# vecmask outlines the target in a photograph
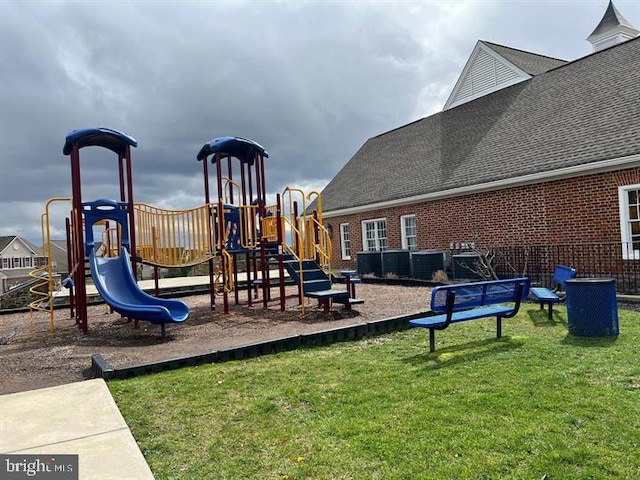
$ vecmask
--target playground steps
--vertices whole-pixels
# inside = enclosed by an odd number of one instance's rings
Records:
[[[325,312],[329,310],[331,302],[339,303],[344,305],[349,309],[351,305],[363,303],[365,301],[349,297],[349,292],[340,290],[333,290],[330,277],[322,270],[315,260],[304,260],[301,262],[292,259],[282,262],[285,268],[293,280],[299,284],[302,275],[302,284],[303,296],[311,298],[316,298],[324,308]]]
[[[301,262],[293,259],[284,261],[283,264],[292,279],[299,284],[302,270],[303,286],[303,293],[306,297],[307,293],[331,289],[331,282],[328,276],[319,266],[314,260],[304,260]]]

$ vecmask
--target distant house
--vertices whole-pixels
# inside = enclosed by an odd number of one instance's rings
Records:
[[[29,280],[29,273],[36,268],[46,265],[46,257],[42,255],[40,250],[25,239],[17,236],[0,236],[0,294],[5,292],[17,285]]]
[[[334,268],[355,268],[358,251],[398,249],[418,250],[439,249],[449,252],[469,246],[481,247],[573,244],[616,244],[621,263],[640,259],[640,44],[639,31],[628,23],[611,2],[604,16],[588,40],[592,42],[594,53],[574,61],[564,61],[479,40],[442,111],[367,140],[322,192],[325,223],[333,233]]]
[[[49,246],[45,245],[43,249],[43,254],[51,259],[51,264],[52,272],[60,275],[63,277],[69,273],[67,244],[66,240],[51,240]],[[49,247],[51,251],[47,251]]]

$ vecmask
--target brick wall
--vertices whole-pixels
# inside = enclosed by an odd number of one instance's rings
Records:
[[[387,218],[388,249],[401,249],[400,216],[416,214],[418,249],[448,249],[451,242],[474,242],[479,248],[510,245],[559,244],[594,242],[620,242],[618,186],[640,184],[640,167],[615,172],[610,172],[499,190],[373,211],[345,216],[326,218],[325,225],[331,225],[333,232],[333,269],[357,267],[356,252],[363,250],[362,235],[362,222],[370,219]],[[340,223],[350,223],[351,261],[341,260],[339,227]]]

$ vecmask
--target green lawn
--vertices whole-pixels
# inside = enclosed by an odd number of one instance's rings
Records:
[[[429,353],[428,329],[414,329],[364,340],[234,362],[182,369],[108,384],[156,479],[435,479],[463,478],[572,479],[640,478],[640,313],[620,310],[620,335],[617,339],[568,337],[565,308],[555,308],[552,323],[536,305],[526,303],[517,318],[503,321],[503,339],[495,339],[495,320],[487,319],[455,325],[436,334],[437,352]]]

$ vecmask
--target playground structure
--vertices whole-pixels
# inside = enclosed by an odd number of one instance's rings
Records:
[[[143,292],[137,285],[137,265],[141,263],[153,266],[157,286],[158,267],[186,267],[208,263],[211,309],[216,309],[216,295],[222,295],[223,313],[229,313],[229,296],[233,293],[235,304],[240,302],[238,270],[240,264],[244,265],[248,306],[252,305],[254,295],[261,291],[263,307],[267,308],[273,286],[279,288],[280,310],[285,311],[285,270],[298,287],[298,296],[304,314],[305,298],[316,298],[326,311],[332,302],[344,304],[346,308],[360,301],[349,297],[349,292],[331,289],[331,240],[322,223],[321,196],[315,191],[307,195],[299,189],[288,188],[276,196],[276,204],[266,205],[265,163],[268,153],[257,143],[241,137],[220,137],[204,144],[195,158],[203,164],[204,204],[190,209],[170,210],[134,202],[131,157],[131,147],[137,147],[137,141],[124,133],[104,128],[89,128],[73,131],[66,136],[63,153],[71,159],[72,199],[51,199],[42,217],[43,247],[50,247],[49,206],[56,201],[70,201],[71,209],[66,225],[70,275],[62,283],[70,287],[70,311],[82,333],[88,332],[86,281],[88,276],[85,265],[88,258],[91,277],[100,295],[112,309],[135,321],[142,320],[160,324],[164,336],[166,323],[180,323],[188,317],[188,308],[183,302],[157,298]],[[106,148],[118,155],[119,201],[103,199],[83,203],[80,170],[80,149],[89,146]],[[42,272],[48,273],[48,291],[30,305],[32,310],[50,310],[50,329],[53,330],[53,293],[52,268],[50,264],[33,274],[43,279]],[[216,188],[212,199],[209,177],[209,164],[215,167]],[[278,268],[277,280],[270,278],[272,268]],[[311,212],[308,205],[313,202],[316,208]]]

